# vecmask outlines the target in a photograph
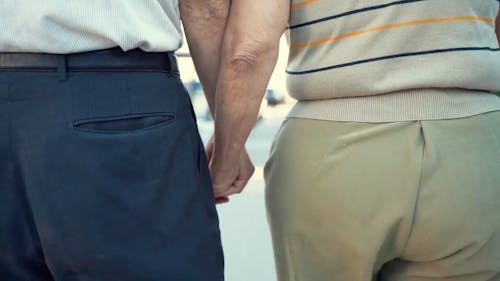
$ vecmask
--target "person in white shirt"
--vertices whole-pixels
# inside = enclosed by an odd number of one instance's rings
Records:
[[[182,36],[178,0],[104,1],[99,0],[49,1],[4,0],[0,4],[0,280],[9,281],[165,280],[224,281],[224,265],[215,202],[202,142],[199,136],[189,98],[181,82],[174,52],[181,46]],[[183,5],[193,4],[199,10],[215,10],[214,1],[180,0]],[[191,28],[202,28],[193,14],[183,14],[183,23]],[[216,30],[223,29],[221,21],[210,24]],[[223,10],[227,14],[229,4]]]

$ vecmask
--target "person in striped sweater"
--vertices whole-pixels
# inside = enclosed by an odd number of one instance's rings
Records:
[[[287,29],[290,46],[287,83],[290,95],[298,100],[277,135],[265,168],[266,201],[273,240],[279,281],[308,281],[344,280],[355,281],[380,280],[416,281],[435,280],[500,280],[500,98],[492,93],[500,90],[499,2],[495,0],[342,1],[338,0],[233,0],[219,50],[214,55],[221,58],[210,82],[205,81],[205,87],[211,86],[215,119],[215,136],[207,147],[215,195],[224,197],[242,191],[247,168],[244,145],[256,116],[261,98],[276,60],[279,36]]]

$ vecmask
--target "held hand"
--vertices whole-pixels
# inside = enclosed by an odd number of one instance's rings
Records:
[[[211,160],[213,155],[214,147],[214,136],[212,135],[205,148],[205,150],[206,158],[208,162],[207,164],[210,165]],[[215,197],[215,200],[216,204],[223,204],[229,202],[229,198],[227,197]]]
[[[212,177],[212,182],[215,198],[226,197],[236,194],[241,193],[255,171],[255,168],[246,151],[244,151],[240,157],[239,163],[232,165],[228,163],[222,163],[219,165],[213,161],[210,164],[210,170]]]
[[[214,191],[214,195],[217,203],[224,203],[228,201],[228,196],[239,193],[242,191],[255,171],[255,168],[249,157],[247,151],[243,151],[238,162],[234,164],[216,160],[213,154],[214,151],[213,138],[211,138],[207,145],[206,150],[207,157],[212,178],[212,183]]]

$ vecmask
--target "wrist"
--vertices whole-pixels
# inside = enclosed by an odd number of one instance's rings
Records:
[[[237,168],[238,159],[240,159],[240,157],[222,157],[216,153],[215,153],[210,164],[211,166],[211,170],[216,173],[222,175],[226,175],[234,173],[234,171],[238,169]]]

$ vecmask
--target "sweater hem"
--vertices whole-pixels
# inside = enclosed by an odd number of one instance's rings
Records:
[[[416,89],[374,96],[355,97],[308,101],[300,101],[292,108],[287,117],[292,118],[301,118],[321,120],[376,123],[406,121],[429,120],[458,119],[495,111],[500,111],[500,97],[492,93],[479,91],[456,89]]]

